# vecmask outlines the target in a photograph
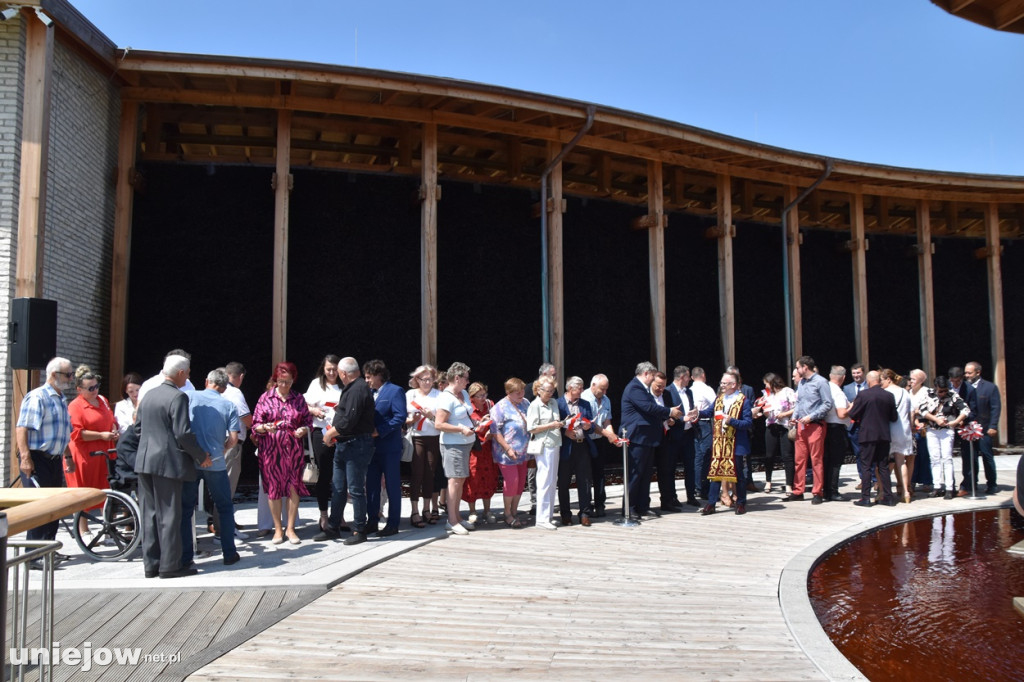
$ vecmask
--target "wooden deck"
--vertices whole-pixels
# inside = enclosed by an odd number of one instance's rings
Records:
[[[89,641],[93,652],[102,647],[126,649],[139,648],[144,655],[136,665],[96,665],[84,672],[81,665],[58,665],[53,668],[54,680],[148,681],[160,678],[179,679],[202,663],[228,650],[325,592],[317,589],[239,589],[235,590],[216,590],[70,591],[57,593],[54,606],[55,618],[54,642],[77,646],[81,651]],[[37,591],[31,595],[27,647],[39,647],[38,596]],[[25,666],[25,680],[39,679],[36,666]]]
[[[783,504],[776,495],[753,494],[746,517],[723,512],[704,518],[694,512],[668,515],[631,530],[614,526],[610,521],[550,531],[485,527],[465,538],[450,537],[366,570],[190,676],[190,680],[254,679],[527,679],[826,680],[790,632],[779,598],[780,575],[789,561],[818,540],[873,521],[882,523],[904,517],[1005,503],[1010,494],[1006,490],[982,503],[919,498],[911,505],[863,509],[846,502],[812,506],[810,502]]]

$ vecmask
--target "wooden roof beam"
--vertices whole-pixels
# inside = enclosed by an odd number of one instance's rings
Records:
[[[1024,18],[1024,0],[1006,0],[995,8],[993,12],[994,26],[997,29],[1002,30],[1011,25]]]

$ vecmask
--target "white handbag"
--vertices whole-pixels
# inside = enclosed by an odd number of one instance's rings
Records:
[[[308,448],[308,458],[303,468],[302,475],[302,483],[308,485],[312,485],[317,483],[319,476],[319,468],[316,462],[310,434],[308,432],[306,436]]]

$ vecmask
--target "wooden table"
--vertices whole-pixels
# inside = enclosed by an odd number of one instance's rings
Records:
[[[104,491],[93,488],[0,488],[0,508],[6,511],[9,537],[63,517],[78,511],[103,503],[105,496]]]

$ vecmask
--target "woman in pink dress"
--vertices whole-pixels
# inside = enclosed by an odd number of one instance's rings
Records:
[[[252,416],[253,432],[257,442],[261,477],[267,495],[275,529],[272,543],[282,544],[286,537],[291,544],[301,544],[295,530],[300,495],[309,495],[301,479],[304,455],[303,443],[311,428],[312,418],[303,395],[292,388],[298,373],[294,363],[282,362],[276,365],[266,391],[258,400]],[[281,530],[282,498],[287,498],[287,529]]]
[[[78,395],[68,406],[72,429],[70,447],[74,465],[67,468],[66,477],[68,487],[90,487],[102,490],[109,487],[108,480],[107,456],[93,456],[89,453],[115,448],[119,433],[114,415],[106,398],[99,394],[101,377],[84,364],[76,369],[75,376]],[[79,532],[83,538],[89,534],[88,519],[83,515],[80,520]]]

